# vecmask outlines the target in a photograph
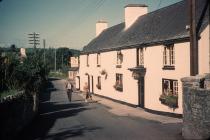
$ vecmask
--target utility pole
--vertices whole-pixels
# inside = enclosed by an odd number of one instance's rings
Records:
[[[62,69],[63,67],[63,53],[62,55]]]
[[[45,56],[46,58],[45,53],[45,49],[46,43],[45,39],[43,39],[43,43],[44,53],[44,66],[46,63],[46,59]]]
[[[35,50],[36,48],[36,46],[41,44],[38,42],[40,41],[39,38],[40,38],[38,33],[35,33],[35,32],[31,34],[27,34],[29,35],[29,44],[32,44],[34,48]]]
[[[55,49],[55,66],[54,64],[55,71],[56,73],[56,47]]]
[[[190,75],[193,76],[197,75],[198,73],[198,36],[196,30],[196,0],[189,0],[190,12]]]

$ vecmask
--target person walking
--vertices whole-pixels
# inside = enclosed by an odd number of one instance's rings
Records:
[[[68,80],[66,84],[67,94],[69,100],[71,103],[72,98],[73,86],[70,82],[70,80]]]
[[[89,97],[89,88],[87,83],[86,82],[83,88],[83,90],[85,94],[85,102],[87,102],[87,100]]]

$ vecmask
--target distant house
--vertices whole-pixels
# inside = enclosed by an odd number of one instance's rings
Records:
[[[175,4],[162,8],[153,12],[147,13],[147,6],[139,4],[130,4],[125,7],[125,22],[119,24],[111,27],[107,28],[107,22],[103,21],[96,22],[96,38],[91,41],[88,45],[83,48],[83,52],[80,56],[80,68],[78,76],[80,80],[79,85],[84,86],[86,81],[89,85],[90,92],[125,103],[142,107],[149,110],[178,114],[182,114],[182,84],[180,80],[183,77],[190,75],[190,53],[189,32],[187,28],[189,25],[189,5],[187,0],[185,0]],[[208,73],[210,72],[209,61],[210,50],[209,41],[209,14],[207,11],[204,15],[199,33],[199,66],[198,64],[199,74]],[[205,4],[205,0],[198,0],[196,8],[197,20],[201,17]]]
[[[20,56],[22,57],[26,57],[26,52],[25,48],[20,48]]]
[[[68,78],[74,82],[78,83],[76,85],[78,86],[77,89],[81,89],[79,87],[79,81],[78,77],[75,76],[78,74],[79,68],[79,57],[77,56],[72,56],[74,57],[70,57],[69,62],[70,68],[68,72]]]

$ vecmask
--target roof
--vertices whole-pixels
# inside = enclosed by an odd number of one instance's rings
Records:
[[[159,43],[164,43],[168,41],[186,40],[189,41],[189,31],[185,29],[187,25],[189,25],[189,8],[188,0],[184,0],[174,4],[146,14],[138,18],[132,26],[125,31],[125,24],[124,22],[117,25],[111,27],[105,30],[97,37],[91,41],[88,45],[83,48],[83,53],[89,53],[105,51],[127,48],[150,46]],[[196,18],[197,22],[200,17],[201,17],[202,11],[205,5],[206,0],[198,0],[196,7],[197,11]],[[209,23],[209,14],[210,13],[206,12],[204,18],[201,28],[200,32],[202,32]]]

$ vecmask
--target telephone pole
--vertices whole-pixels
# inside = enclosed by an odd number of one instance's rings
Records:
[[[56,47],[55,50],[55,64],[54,62],[55,66],[54,64],[55,71],[56,73],[56,62],[57,64],[56,59]]]
[[[209,6],[210,6],[210,1],[208,0],[206,0],[206,1],[201,13],[202,13],[198,20],[198,23],[196,20],[196,1],[198,0],[189,0],[189,6],[190,12],[189,10],[190,16],[190,75],[193,76],[197,75],[199,72],[199,67],[198,50],[198,35],[200,30],[206,13],[209,12],[210,14],[210,11],[207,11]]]
[[[63,53],[62,55],[62,69],[63,67]]]
[[[197,75],[198,73],[198,37],[196,29],[196,0],[189,0],[190,12],[190,75],[193,76]]]
[[[44,53],[44,57],[43,55],[44,59],[44,64],[46,64],[46,57],[45,59],[46,55],[45,57],[45,51],[46,41],[47,40],[43,39],[43,43]]]
[[[40,38],[38,33],[34,33],[36,32],[29,34],[28,33],[29,39],[29,44],[32,44],[35,50],[36,48],[36,46],[41,44],[40,43],[39,40],[40,42],[39,38]]]

